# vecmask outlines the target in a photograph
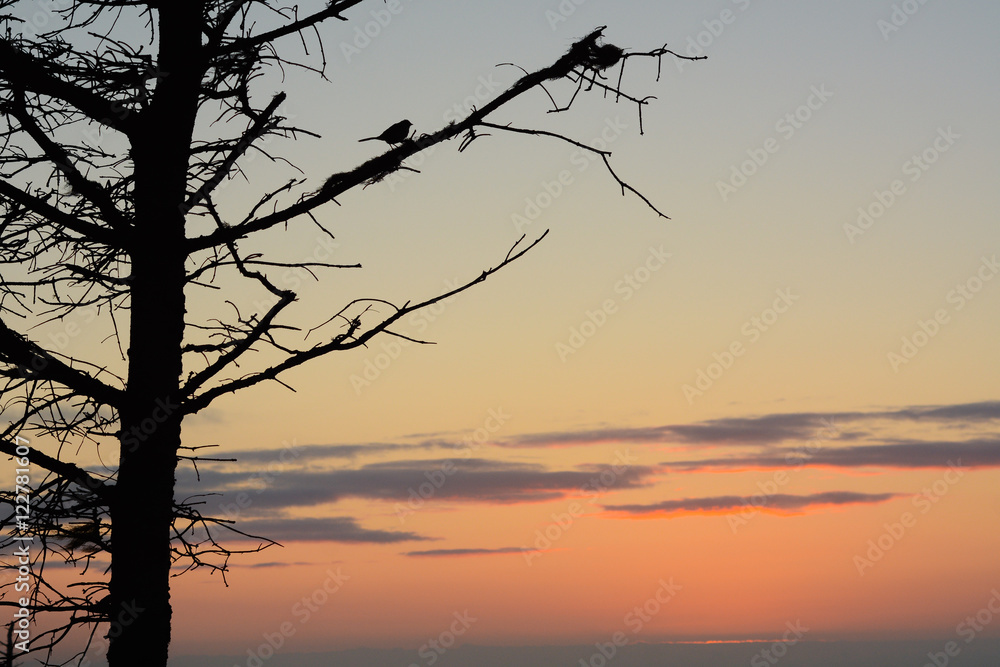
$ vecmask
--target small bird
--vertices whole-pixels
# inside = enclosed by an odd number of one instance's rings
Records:
[[[603,44],[592,49],[589,55],[587,64],[592,68],[600,71],[608,68],[620,61],[624,54],[622,49],[612,44]]]
[[[361,139],[359,142],[374,140],[380,140],[390,144],[400,144],[408,138],[412,123],[408,120],[402,120],[392,125],[384,131],[378,136]]]

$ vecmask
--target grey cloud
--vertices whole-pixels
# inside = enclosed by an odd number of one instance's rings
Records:
[[[631,515],[656,514],[682,514],[687,513],[740,511],[750,508],[763,508],[786,511],[795,511],[817,506],[830,505],[872,504],[884,502],[900,496],[894,493],[882,493],[874,494],[843,491],[835,491],[804,495],[776,494],[745,497],[732,495],[698,498],[687,498],[650,504],[605,505],[604,510]]]
[[[414,496],[464,502],[519,503],[553,500],[584,492],[591,488],[629,489],[647,485],[657,469],[646,466],[630,466],[615,472],[607,465],[571,470],[550,470],[541,465],[478,459],[435,459],[431,460],[409,460],[373,463],[354,469],[320,471],[293,469],[263,474],[249,472],[202,470],[199,484],[190,471],[178,475],[178,498],[193,495],[205,490],[221,492],[218,507],[245,515],[262,515],[275,510],[331,503],[347,498],[365,498],[387,501],[405,501]]]
[[[290,518],[241,520],[235,525],[238,529],[248,534],[267,538],[277,542],[298,541],[326,541],[346,543],[375,543],[382,544],[409,541],[422,541],[434,539],[406,531],[371,530],[360,527],[355,519],[348,517],[330,517],[328,518]],[[231,532],[230,539],[252,539]]]
[[[878,467],[909,469],[957,467],[982,468],[1000,466],[1000,439],[988,439],[984,438],[961,441],[896,441],[883,444],[821,448],[815,451],[788,448],[776,450],[772,449],[753,455],[665,462],[664,466],[677,470],[690,471],[717,469],[812,467],[837,467],[841,468]]]
[[[404,555],[412,557],[451,557],[470,556],[493,555],[519,554],[523,553],[523,549],[519,547],[502,547],[500,548],[462,548],[415,551],[406,552]]]

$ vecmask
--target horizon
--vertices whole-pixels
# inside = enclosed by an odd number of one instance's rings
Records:
[[[259,667],[266,664],[276,667],[325,667],[330,664],[346,667],[394,667],[401,665],[437,664],[441,667],[506,667],[513,664],[523,667],[603,667],[613,664],[623,667],[645,667],[652,664],[691,667],[743,664],[753,667],[780,664],[792,667],[837,667],[844,664],[877,667],[906,667],[910,665],[944,667],[949,664],[965,667],[991,667],[1000,653],[1000,639],[990,639],[946,653],[949,642],[890,640],[852,641],[812,641],[804,639],[800,644],[785,645],[779,640],[770,644],[765,641],[743,642],[737,641],[718,644],[693,644],[685,642],[666,644],[642,642],[614,648],[605,645],[504,647],[464,645],[439,655],[432,664],[412,649],[360,649],[306,654],[280,653],[262,659],[251,651],[245,656],[178,656],[170,660],[171,667]]]

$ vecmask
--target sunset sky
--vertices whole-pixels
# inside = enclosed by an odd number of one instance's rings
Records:
[[[629,60],[622,86],[633,96],[653,95],[639,122],[635,105],[585,91],[561,114],[538,89],[490,117],[493,122],[547,129],[611,151],[613,169],[671,219],[664,219],[618,185],[602,164],[565,142],[491,131],[460,154],[454,141],[407,163],[417,170],[349,194],[317,215],[337,238],[333,246],[307,220],[242,247],[292,261],[327,253],[338,263],[364,265],[311,277],[275,271],[273,279],[301,293],[291,322],[308,331],[357,296],[402,301],[427,298],[498,264],[520,236],[548,236],[522,259],[432,311],[405,319],[397,332],[435,345],[378,337],[367,348],[322,359],[282,377],[295,391],[271,383],[222,400],[185,423],[184,445],[219,445],[208,454],[238,462],[180,466],[178,497],[217,491],[206,507],[284,545],[233,559],[228,581],[196,571],[174,580],[174,656],[233,656],[218,665],[242,665],[280,634],[280,654],[363,648],[400,649],[395,665],[432,665],[427,643],[452,633],[456,643],[489,646],[577,645],[566,665],[590,660],[595,645],[621,634],[631,643],[762,640],[739,655],[752,656],[800,626],[807,641],[854,640],[954,642],[967,656],[1000,637],[1000,621],[971,631],[964,619],[1000,603],[1000,345],[1000,199],[997,195],[1000,142],[1000,5],[986,0],[821,2],[597,0],[467,3],[444,0],[371,1],[323,28],[328,82],[304,71],[274,72],[259,94],[288,91],[283,114],[323,137],[268,145],[304,170],[310,190],[384,149],[376,142],[358,143],[404,117],[428,134],[496,96],[520,74],[552,63],[579,37],[604,24],[607,41],[636,52],[663,46],[708,59],[692,63],[664,57],[659,82],[655,60]],[[298,174],[257,156],[221,198],[225,212],[242,216],[253,196]],[[251,313],[266,297],[237,285],[222,295],[190,294],[192,316],[217,317],[225,298]],[[97,321],[69,343],[80,353],[96,347],[111,325]],[[548,91],[562,104],[574,93],[572,84],[552,81]],[[789,644],[786,664],[819,665]],[[282,45],[300,55],[297,38]],[[336,333],[332,324],[308,338]]]

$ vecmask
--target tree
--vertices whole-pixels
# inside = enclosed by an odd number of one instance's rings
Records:
[[[180,460],[202,461],[195,447],[182,446],[181,423],[220,397],[251,387],[324,355],[365,345],[376,335],[407,337],[392,328],[404,316],[470,288],[519,258],[544,238],[518,239],[499,263],[447,292],[398,305],[376,298],[355,298],[307,330],[317,342],[306,343],[302,330],[286,321],[286,308],[298,299],[295,291],[279,288],[269,275],[290,268],[316,272],[348,267],[327,262],[290,262],[240,250],[241,243],[284,225],[312,224],[333,238],[311,213],[346,192],[380,182],[406,167],[404,160],[437,144],[459,138],[459,152],[489,131],[548,135],[599,155],[618,184],[658,210],[612,171],[608,155],[559,134],[487,120],[503,106],[527,92],[566,79],[576,87],[562,108],[549,93],[553,112],[568,109],[580,92],[597,91],[641,109],[649,100],[622,92],[622,74],[629,58],[679,56],[665,47],[635,54],[603,42],[603,27],[585,36],[548,67],[522,75],[510,88],[461,119],[433,132],[393,142],[382,154],[311,185],[306,178],[261,187],[259,199],[236,218],[221,211],[215,197],[221,185],[238,174],[250,150],[261,150],[268,139],[316,136],[279,115],[286,93],[262,93],[264,68],[298,66],[324,76],[322,55],[295,62],[282,53],[290,40],[322,47],[320,30],[363,0],[333,0],[307,14],[270,0],[73,0],[51,11],[43,31],[18,16],[19,0],[0,0],[5,36],[0,39],[0,108],[4,121],[0,159],[0,262],[0,371],[5,419],[0,450],[44,475],[2,497],[11,510],[3,522],[3,548],[31,546],[32,589],[25,603],[11,582],[2,604],[51,620],[29,646],[50,664],[82,658],[83,651],[60,657],[53,649],[83,630],[87,646],[105,627],[110,665],[166,665],[171,617],[169,580],[172,568],[211,567],[224,573],[232,551],[216,538],[220,530],[240,530],[225,519],[201,515],[198,499],[174,499],[175,471]],[[82,311],[111,324],[117,357],[78,359],[31,335],[32,327]],[[262,311],[196,321],[185,308],[202,290],[227,286],[234,280],[250,281],[270,296]],[[74,462],[74,451],[110,445],[118,461],[101,471]],[[70,583],[45,575],[48,561],[77,564],[87,579]],[[255,368],[246,353],[263,349],[270,360]],[[216,120],[211,137],[197,122],[205,118]],[[19,507],[21,493],[32,493],[30,512]],[[604,75],[618,65],[617,83]]]

